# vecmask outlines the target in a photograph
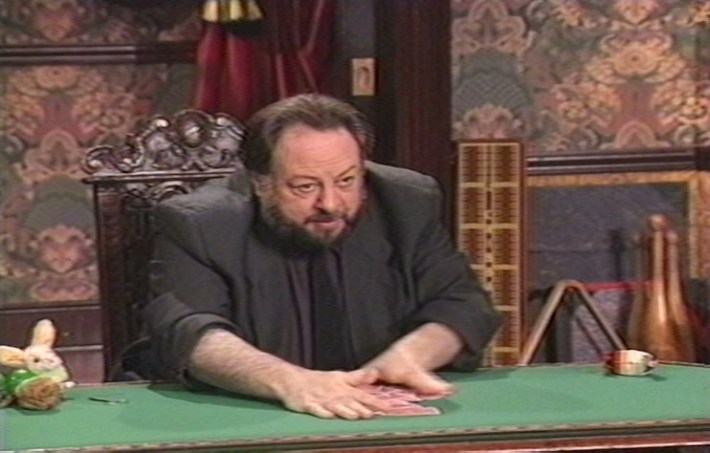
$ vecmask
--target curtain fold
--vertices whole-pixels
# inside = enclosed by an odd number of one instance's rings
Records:
[[[245,0],[209,0],[205,4],[205,11],[211,11],[204,23],[203,33],[197,51],[197,79],[194,98],[194,107],[211,113],[222,112],[230,114],[243,121],[260,108],[276,100],[301,92],[320,92],[323,88],[324,81],[333,44],[336,0],[251,0],[251,5],[245,5]],[[216,11],[235,11],[226,7],[228,2],[239,3],[240,11],[250,11],[249,16],[238,17],[232,16],[222,21]]]

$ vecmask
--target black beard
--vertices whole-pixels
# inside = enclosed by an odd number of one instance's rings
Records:
[[[261,219],[266,226],[274,233],[278,241],[287,248],[308,253],[316,253],[324,251],[340,243],[352,230],[364,211],[365,201],[363,197],[363,203],[353,217],[345,219],[345,229],[336,237],[332,239],[326,239],[318,237],[294,222],[285,217],[282,211],[276,204],[270,203],[266,203],[262,200],[259,200],[259,210]]]

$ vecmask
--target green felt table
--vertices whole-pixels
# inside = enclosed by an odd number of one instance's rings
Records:
[[[458,392],[449,398],[425,403],[440,408],[443,413],[437,416],[387,417],[359,421],[327,420],[290,412],[275,404],[226,395],[190,392],[175,384],[111,384],[78,387],[68,391],[68,398],[58,409],[42,412],[5,408],[0,413],[0,450],[19,451],[23,450],[82,449],[98,451],[123,450],[214,450],[245,451],[330,449],[340,451],[466,451],[520,448],[580,448],[632,446],[710,445],[710,367],[663,363],[652,375],[635,377],[607,374],[600,365],[565,365],[483,369],[473,373],[443,375],[457,386]],[[128,400],[117,404],[96,401],[91,398]]]

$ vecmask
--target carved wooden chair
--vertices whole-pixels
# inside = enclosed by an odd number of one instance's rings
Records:
[[[138,309],[149,299],[148,270],[153,237],[152,230],[151,209],[157,203],[176,194],[186,193],[207,180],[226,176],[242,169],[238,151],[244,132],[243,125],[224,114],[211,115],[197,110],[183,110],[169,116],[155,116],[139,124],[121,146],[98,146],[89,150],[83,161],[83,168],[90,175],[83,181],[92,186],[97,230],[97,243],[105,375],[110,381],[112,371],[125,347],[138,338],[141,331]]]

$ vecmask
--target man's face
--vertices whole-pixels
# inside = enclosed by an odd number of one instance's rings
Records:
[[[277,143],[274,155],[273,171],[270,176],[262,177],[257,181],[256,192],[260,200],[265,220],[283,235],[321,246],[327,246],[341,238],[350,230],[360,211],[365,197],[363,161],[359,145],[353,136],[344,128],[321,131],[302,125],[287,128]]]

